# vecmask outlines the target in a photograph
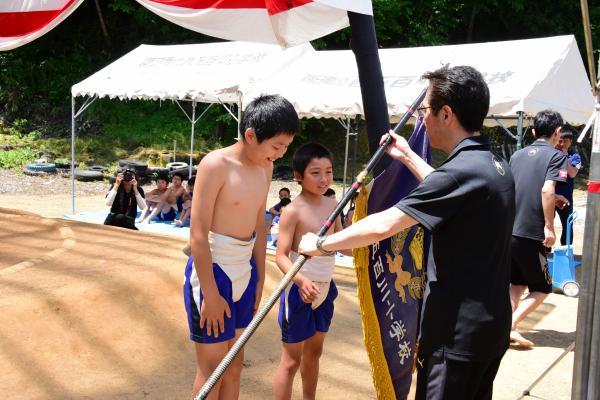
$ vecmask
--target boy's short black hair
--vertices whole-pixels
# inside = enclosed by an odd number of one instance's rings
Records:
[[[155,181],[158,182],[159,180],[163,180],[167,182],[168,184],[170,181],[169,177],[168,175],[160,174],[158,176],[157,174]]]
[[[299,129],[299,118],[292,104],[282,96],[278,95],[261,95],[248,104],[243,113],[239,127],[241,137],[244,138],[244,134],[248,128],[253,128],[259,143],[282,133],[292,135],[296,134]]]
[[[328,188],[324,194],[322,195],[328,197],[333,195],[334,197],[336,193],[335,192],[332,188]]]
[[[195,176],[192,176],[188,181],[188,185],[189,185],[193,186],[195,183]]]
[[[286,191],[290,196],[291,192],[289,188],[285,187],[284,187],[280,189],[279,189],[278,193],[280,193],[282,191]]]
[[[534,133],[535,137],[551,137],[554,133],[557,128],[563,126],[564,122],[561,114],[555,111],[551,110],[542,110],[536,114],[534,121]]]
[[[172,174],[172,178],[171,179],[176,176],[180,178],[182,182],[185,179],[183,174],[179,172],[176,172]]]
[[[435,71],[424,74],[421,78],[428,79],[430,83],[429,94],[429,104],[436,116],[444,105],[449,106],[464,129],[469,132],[476,132],[480,130],[482,126],[489,109],[489,89],[481,73],[474,68],[469,66],[458,66],[451,68],[443,67]]]
[[[568,126],[563,126],[561,130],[560,137],[560,139],[567,139],[573,141],[574,139],[574,134],[572,128]]]
[[[295,152],[293,156],[292,166],[294,171],[299,173],[302,177],[307,166],[311,160],[315,159],[326,158],[330,160],[333,166],[333,157],[331,152],[325,147],[317,143],[307,143],[298,148]]]
[[[291,199],[287,198],[284,198],[280,200],[279,204],[280,208],[282,208],[290,204],[291,203]]]

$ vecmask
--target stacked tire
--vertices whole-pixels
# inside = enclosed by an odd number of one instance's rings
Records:
[[[56,165],[52,163],[32,163],[25,166],[24,173],[28,175],[44,175],[50,173],[56,173]]]

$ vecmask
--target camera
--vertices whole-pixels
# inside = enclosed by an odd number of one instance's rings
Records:
[[[135,174],[134,171],[127,169],[123,172],[123,180],[127,182],[131,181],[135,178]]]

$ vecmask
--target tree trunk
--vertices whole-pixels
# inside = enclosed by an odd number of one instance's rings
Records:
[[[106,43],[109,48],[111,47],[111,43],[109,35],[106,26],[100,6],[99,1],[100,0],[95,0],[95,4],[100,24],[104,39]]]

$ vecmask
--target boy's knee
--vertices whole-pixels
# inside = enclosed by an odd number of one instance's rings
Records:
[[[283,367],[291,373],[295,373],[299,368],[301,363],[301,357],[291,357],[289,356],[282,359],[281,363]]]
[[[317,361],[320,357],[322,354],[322,347],[315,347],[311,348],[305,348],[304,357],[309,361]]]

